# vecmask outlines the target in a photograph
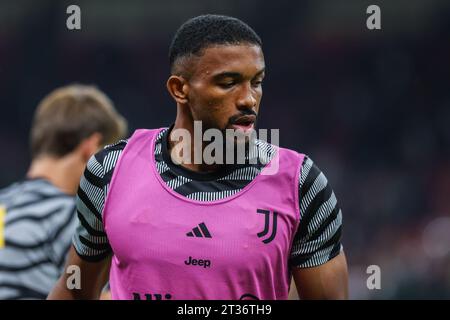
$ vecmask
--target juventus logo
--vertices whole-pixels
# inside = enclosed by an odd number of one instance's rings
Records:
[[[270,220],[271,212],[267,210],[259,209],[257,209],[257,213],[264,214],[265,216],[265,224],[264,229],[262,232],[256,233],[259,238],[263,237],[267,235],[270,229]],[[272,214],[272,231],[269,237],[261,241],[264,243],[267,244],[274,240],[277,230],[277,217],[278,213],[274,211]]]

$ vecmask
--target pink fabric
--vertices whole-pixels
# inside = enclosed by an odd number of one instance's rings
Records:
[[[246,187],[235,195],[218,201],[204,202],[190,200],[171,190],[162,180],[156,168],[153,149],[156,137],[162,129],[154,130],[137,130],[128,143],[115,168],[103,214],[106,233],[114,253],[110,273],[110,284],[113,299],[255,299],[287,299],[291,277],[288,262],[292,241],[299,222],[298,177],[304,155],[282,148],[278,148],[279,172],[275,175],[259,175]],[[272,241],[263,243],[271,238],[274,222],[274,212],[276,212],[276,232]],[[211,237],[206,237],[199,226],[203,222]],[[201,231],[201,237],[195,236],[194,227]],[[264,229],[268,221],[266,235],[258,236]],[[257,213],[258,208],[271,213]]]

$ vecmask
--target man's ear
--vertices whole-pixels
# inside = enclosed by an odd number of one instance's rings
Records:
[[[82,157],[83,161],[87,162],[91,156],[98,152],[101,146],[102,138],[103,138],[101,133],[96,132],[82,141],[78,147],[78,151]]]
[[[174,99],[178,104],[185,104],[188,102],[188,98],[189,86],[187,80],[183,77],[181,76],[171,75],[167,81],[166,85],[169,92]]]

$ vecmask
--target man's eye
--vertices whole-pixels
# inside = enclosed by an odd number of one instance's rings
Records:
[[[253,86],[258,86],[262,85],[262,81],[254,81],[253,84]]]
[[[220,83],[219,86],[223,88],[230,88],[235,85],[235,82],[228,82],[226,83]]]

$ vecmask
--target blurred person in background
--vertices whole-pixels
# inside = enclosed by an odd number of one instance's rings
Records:
[[[0,299],[44,299],[48,294],[63,270],[65,260],[77,223],[74,197],[82,174],[89,158],[102,146],[117,140],[126,134],[127,124],[123,117],[117,112],[109,98],[94,86],[75,84],[56,89],[41,101],[35,113],[31,129],[30,141],[32,161],[25,179],[0,190]]]

